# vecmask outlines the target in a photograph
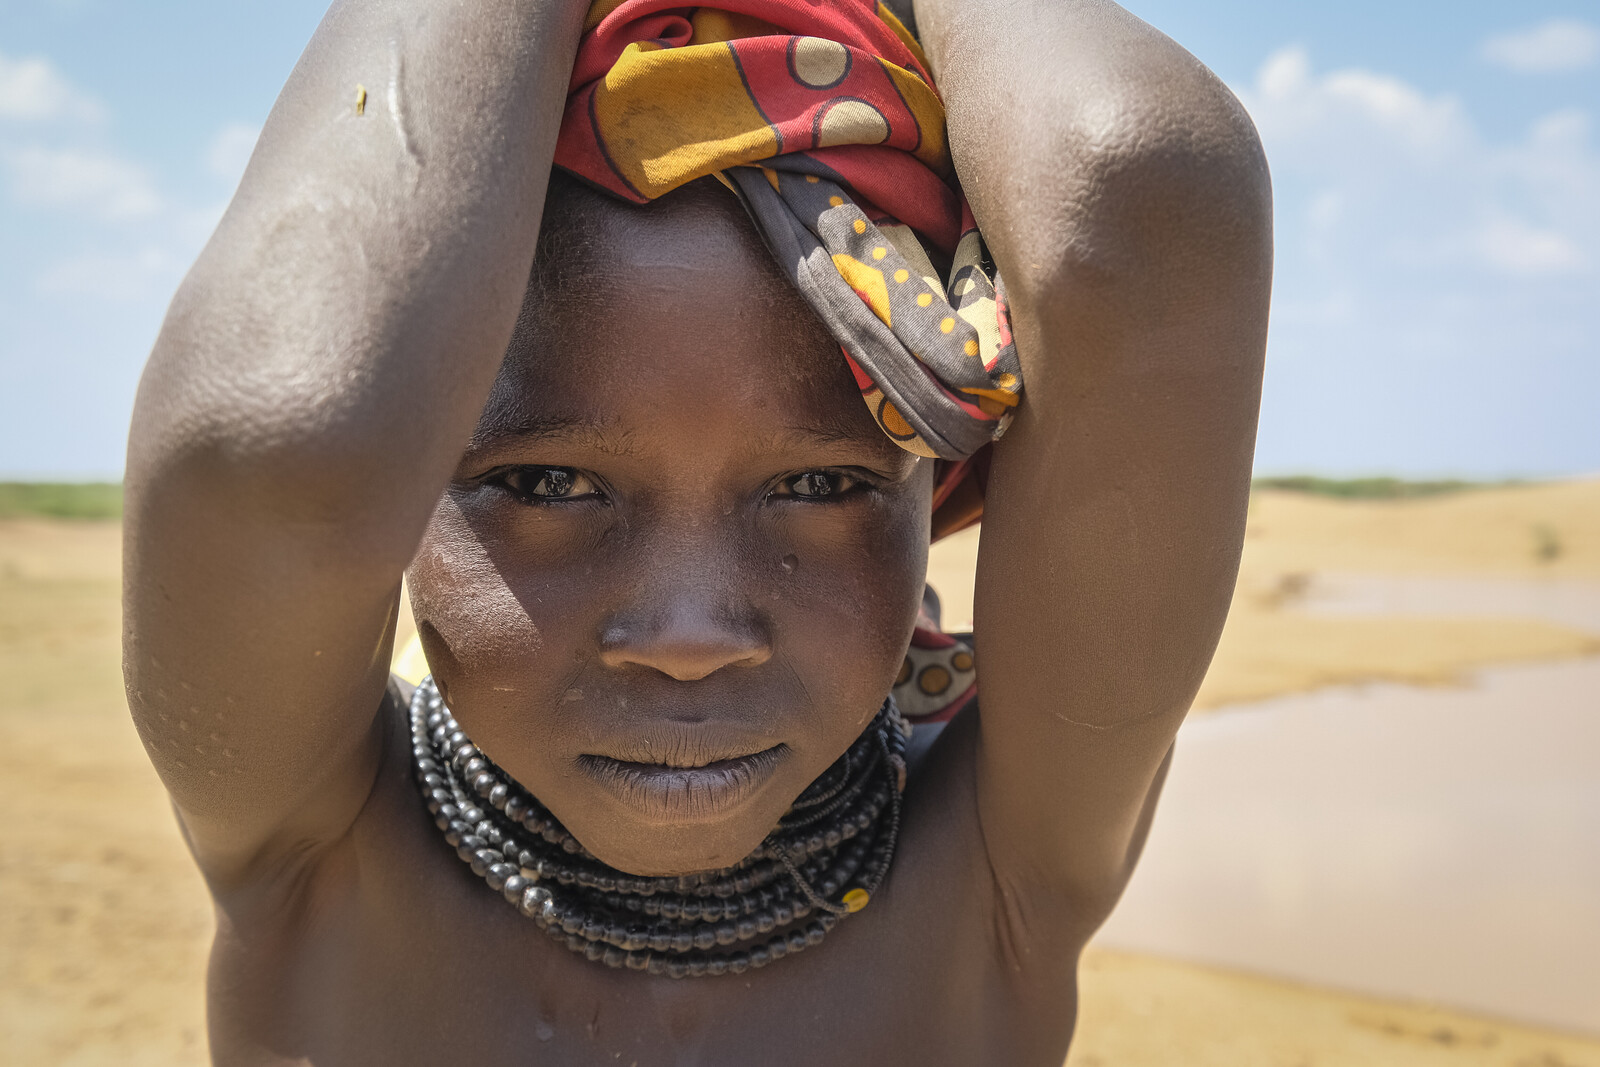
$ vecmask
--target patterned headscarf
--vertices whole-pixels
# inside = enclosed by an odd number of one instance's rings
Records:
[[[872,0],[720,0],[715,6],[685,7],[680,0],[596,0],[588,15],[556,153],[557,165],[624,200],[644,204],[694,180],[713,175],[739,197],[777,260],[840,344],[871,414],[889,437],[909,452],[943,461],[936,476],[934,537],[972,525],[980,516],[988,444],[1003,434],[1021,397],[1021,370],[1010,329],[1005,293],[956,181],[946,139],[944,111],[918,42],[885,6]],[[904,712],[922,720],[947,718],[970,700],[975,686],[971,648],[938,633],[937,620],[926,612],[895,691]]]

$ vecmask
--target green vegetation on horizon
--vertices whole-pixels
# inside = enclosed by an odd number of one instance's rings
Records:
[[[0,482],[0,518],[39,517],[92,520],[120,518],[122,513],[122,489],[119,483],[66,483]],[[1360,500],[1395,500],[1420,498],[1481,488],[1520,484],[1516,482],[1477,482],[1462,480],[1413,481],[1390,477],[1335,479],[1313,476],[1258,477],[1253,483],[1254,488],[1297,492],[1339,499]]]
[[[1476,489],[1525,484],[1516,481],[1482,482],[1458,480],[1411,481],[1390,477],[1371,477],[1352,479],[1333,479],[1314,476],[1257,477],[1253,482],[1253,488],[1297,492],[1340,499],[1359,500],[1393,500],[1421,498]]]
[[[40,517],[87,520],[118,519],[122,514],[122,486],[117,483],[54,483],[0,482],[0,518]]]

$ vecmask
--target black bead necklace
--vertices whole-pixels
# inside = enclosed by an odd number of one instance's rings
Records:
[[[886,877],[897,841],[909,727],[890,697],[852,747],[801,795],[755,852],[731,868],[678,877],[640,877],[621,872],[597,860],[532,796],[472,744],[449,711],[430,676],[415,689],[409,710],[417,781],[435,822],[462,861],[554,939],[595,962],[676,978],[738,974],[819,944],[841,917],[863,909]]]

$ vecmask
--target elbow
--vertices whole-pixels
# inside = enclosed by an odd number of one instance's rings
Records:
[[[141,378],[130,432],[126,476],[129,514],[137,516],[153,508],[162,513],[212,515],[236,524],[285,524],[301,530],[326,530],[334,543],[348,539],[336,535],[361,531],[367,562],[381,566],[404,565],[414,545],[414,522],[395,524],[396,501],[416,495],[403,493],[417,457],[407,454],[400,404],[386,402],[381,390],[366,388],[337,360],[308,358],[293,367],[281,359],[251,359],[231,325],[210,314],[187,315],[180,294]]]
[[[1008,286],[1021,299],[1043,306],[1067,293],[1093,293],[1109,307],[1135,294],[1141,303],[1157,291],[1176,296],[1218,286],[1268,288],[1272,261],[1272,194],[1270,173],[1261,140],[1243,105],[1217,78],[1191,58],[1177,73],[1127,85],[1074,108],[1049,147],[1047,167],[1059,177],[1035,183],[1054,192],[1026,228],[1013,226]]]

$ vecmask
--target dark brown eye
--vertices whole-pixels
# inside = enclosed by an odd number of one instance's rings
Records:
[[[561,467],[522,467],[507,473],[503,479],[506,486],[519,497],[532,502],[569,500],[598,495],[597,488],[591,479],[574,469]]]
[[[840,472],[824,471],[810,471],[789,479],[785,484],[789,495],[800,498],[817,499],[839,496],[855,486],[858,481],[849,475]]]

